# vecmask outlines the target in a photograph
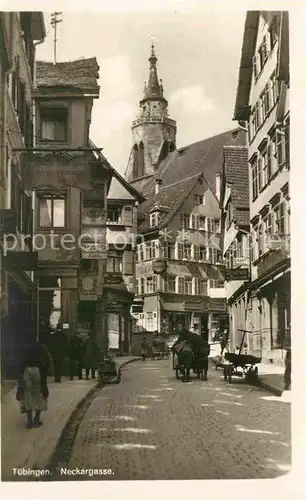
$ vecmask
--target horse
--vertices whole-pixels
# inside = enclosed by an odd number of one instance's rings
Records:
[[[183,374],[182,382],[190,382],[190,371],[193,367],[195,358],[193,350],[191,346],[185,340],[183,342],[173,347],[173,349],[176,353],[178,358],[178,363],[181,370]]]
[[[207,381],[208,363],[208,357],[204,356],[202,355],[204,354],[199,354],[195,356],[194,366],[195,370],[196,375],[197,373],[197,378],[203,380]]]

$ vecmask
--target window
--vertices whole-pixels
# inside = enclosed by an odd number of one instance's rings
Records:
[[[200,295],[200,291],[199,278],[193,278],[193,294],[196,295]]]
[[[184,277],[177,277],[177,288],[178,292],[176,293],[183,294],[184,294]]]
[[[208,294],[208,290],[207,281],[203,280],[200,280],[199,286],[200,290],[200,295],[203,296],[203,295],[207,296]]]
[[[163,248],[163,253],[165,258],[170,259],[175,259],[175,248],[174,244],[171,243],[167,243]]]
[[[199,228],[202,229],[206,229],[206,217],[204,216],[199,216]]]
[[[260,71],[260,67],[259,65],[260,63],[258,54],[256,53],[252,60],[253,70],[253,75],[255,80],[256,80],[258,75],[259,75]]]
[[[285,146],[285,157],[286,167],[289,168],[290,168],[290,127],[289,120],[288,122],[285,126],[284,133],[285,131],[285,138],[284,136]]]
[[[268,114],[271,108],[271,94],[270,83],[268,83],[265,87],[263,92],[260,97],[261,111],[262,120],[266,119],[265,118]]]
[[[252,167],[252,198],[253,202],[258,196],[259,190],[259,181],[258,168],[258,164],[257,160],[252,164],[251,169]]]
[[[156,276],[151,276],[153,277],[147,277],[146,281],[147,287],[147,292],[148,294],[157,292],[156,291]]]
[[[191,260],[191,245],[184,245],[184,259]]]
[[[145,260],[144,253],[144,243],[143,245],[142,243],[138,245],[139,255],[139,261],[141,261]]]
[[[268,144],[262,153],[262,186],[264,187],[268,182],[272,175],[272,148],[271,144]]]
[[[190,228],[197,229],[199,228],[199,216],[196,214],[191,214],[190,219]]]
[[[107,260],[106,271],[109,273],[121,273],[122,271],[122,256],[115,253],[111,253],[107,255]]]
[[[182,213],[181,212],[180,220],[181,224],[181,228],[185,229],[189,228],[190,222],[190,216],[188,214]]]
[[[207,228],[208,232],[214,233],[218,231],[219,221],[219,220],[213,218],[209,218],[208,216],[207,221]]]
[[[146,246],[146,260],[150,260],[155,258],[156,256],[156,241],[150,241],[145,244]]]
[[[153,314],[152,312],[148,312],[147,315],[147,328],[151,330],[153,329]]]
[[[176,259],[181,260],[184,258],[184,245],[181,243],[176,243]]]
[[[192,294],[192,278],[186,277],[185,276],[184,285],[184,293],[190,295]]]
[[[204,195],[200,195],[196,194],[194,197],[194,201],[195,205],[204,205]]]
[[[261,110],[259,101],[257,101],[254,107],[253,107],[251,120],[253,131],[253,135],[255,135],[257,131],[260,127],[262,122],[261,121]]]
[[[200,246],[198,245],[193,245],[193,259],[197,261],[200,260]]]
[[[264,66],[266,61],[269,54],[268,40],[266,36],[265,36],[261,45],[258,52],[259,52],[260,64],[261,70]]]
[[[140,295],[144,295],[145,293],[145,278],[140,278]]]
[[[158,212],[154,212],[150,214],[150,226],[151,228],[156,227],[159,225],[160,221],[160,213]]]
[[[122,221],[122,209],[119,207],[115,207],[113,208],[108,208],[107,213],[107,222],[112,223],[121,223]]]
[[[285,154],[285,134],[280,132],[276,131],[276,142],[277,160],[278,166],[279,168],[284,165],[286,159]]]
[[[207,259],[207,251],[205,246],[200,246],[199,249],[200,254],[199,256],[199,260],[204,261],[208,260]]]
[[[278,39],[277,28],[276,18],[274,18],[271,24],[269,29],[270,41],[271,50],[273,50],[274,47],[277,42]]]
[[[217,263],[219,260],[219,254],[218,249],[213,247],[209,247],[209,261],[213,264]]]
[[[264,227],[262,222],[258,224],[257,229],[257,237],[258,253],[258,257],[260,257],[264,252]]]
[[[175,284],[175,280],[176,282],[175,276],[167,275],[165,275],[163,279],[164,288],[164,292],[173,293],[175,293],[176,289]]]
[[[281,202],[274,210],[274,215],[275,229],[275,233],[279,235],[284,235],[285,233],[285,211],[284,202]]]
[[[41,124],[41,140],[46,141],[67,142],[68,138],[68,108],[61,108],[57,109],[53,108],[41,108],[40,112]]]
[[[270,78],[271,92],[271,97],[272,101],[271,105],[274,106],[278,100],[279,92],[278,79],[277,81],[275,71]]]
[[[65,227],[65,209],[66,207],[65,198],[51,195],[50,196],[40,197],[39,200],[39,226],[47,228],[58,228]]]

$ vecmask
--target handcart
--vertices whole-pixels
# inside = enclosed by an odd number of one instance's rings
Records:
[[[98,371],[99,375],[99,385],[103,385],[105,384],[114,382],[115,383],[120,383],[121,379],[121,373],[120,369],[117,368],[117,365],[114,359],[110,358],[106,358],[101,362],[99,363],[99,367]]]
[[[245,376],[249,381],[256,380],[258,376],[258,368],[259,367],[255,366],[261,362],[261,358],[253,355],[245,354],[241,354],[245,336],[248,332],[245,330],[239,330],[243,331],[243,335],[240,347],[238,353],[225,353],[224,356],[225,359],[224,364],[224,380],[230,383],[232,382],[232,377],[233,375],[241,377]]]

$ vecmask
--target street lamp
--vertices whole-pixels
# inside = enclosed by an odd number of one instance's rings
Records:
[[[152,266],[154,274],[159,275],[159,276],[163,275],[166,271],[168,264],[166,260],[161,258],[154,261],[153,260]],[[161,315],[160,312],[161,307],[159,291],[158,289],[158,295],[157,314],[157,331],[159,324]],[[160,326],[160,331],[161,329],[161,324]]]

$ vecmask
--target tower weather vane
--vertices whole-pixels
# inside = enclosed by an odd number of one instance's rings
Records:
[[[57,33],[57,24],[61,23],[63,20],[63,19],[58,17],[64,13],[62,12],[52,12],[51,15],[51,25],[53,26],[54,30],[54,42],[53,40],[54,46],[54,64],[56,64],[56,47],[57,41],[58,41],[56,37]]]

